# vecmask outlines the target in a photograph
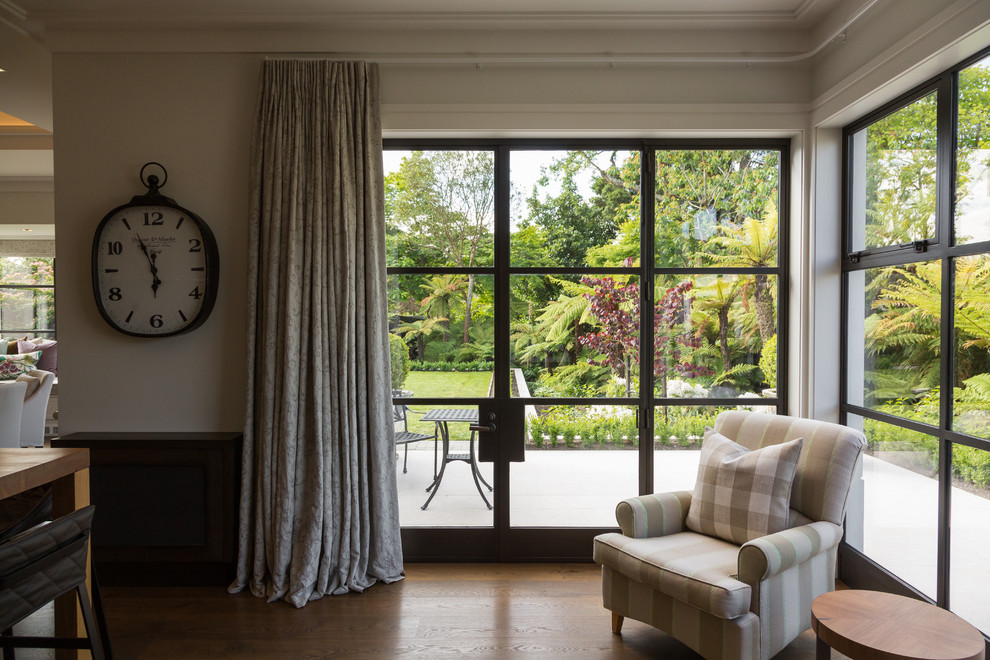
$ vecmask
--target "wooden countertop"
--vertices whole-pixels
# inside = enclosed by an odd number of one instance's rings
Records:
[[[47,484],[78,471],[88,468],[90,464],[88,449],[16,448],[0,448],[0,498],[8,497],[35,487]]]

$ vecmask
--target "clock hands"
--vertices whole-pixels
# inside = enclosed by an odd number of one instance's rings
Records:
[[[157,290],[161,282],[158,276],[158,269],[156,263],[157,254],[149,250],[138,234],[137,236],[141,250],[149,261],[153,277],[152,288],[154,297],[157,297]]]

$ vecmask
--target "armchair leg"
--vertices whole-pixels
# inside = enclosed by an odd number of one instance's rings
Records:
[[[620,634],[623,625],[624,617],[613,612],[612,613],[612,630],[613,634]]]

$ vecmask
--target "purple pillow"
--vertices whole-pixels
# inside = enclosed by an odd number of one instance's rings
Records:
[[[34,340],[22,340],[18,341],[18,352],[28,352],[41,350],[41,357],[36,366],[37,369],[51,372],[57,376],[57,341],[43,338],[37,338]]]

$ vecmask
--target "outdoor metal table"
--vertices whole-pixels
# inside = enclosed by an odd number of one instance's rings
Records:
[[[480,473],[477,461],[475,447],[475,432],[471,431],[468,453],[451,453],[450,448],[450,440],[448,424],[452,422],[470,423],[476,425],[478,421],[478,413],[476,408],[455,409],[451,408],[440,408],[431,410],[422,417],[420,421],[434,421],[442,441],[443,459],[433,481],[426,490],[431,493],[421,509],[426,509],[439,489],[447,464],[456,461],[462,461],[469,464],[476,487],[488,509],[493,509],[492,505],[488,500],[482,488],[482,484],[492,492],[492,486],[488,484]]]

